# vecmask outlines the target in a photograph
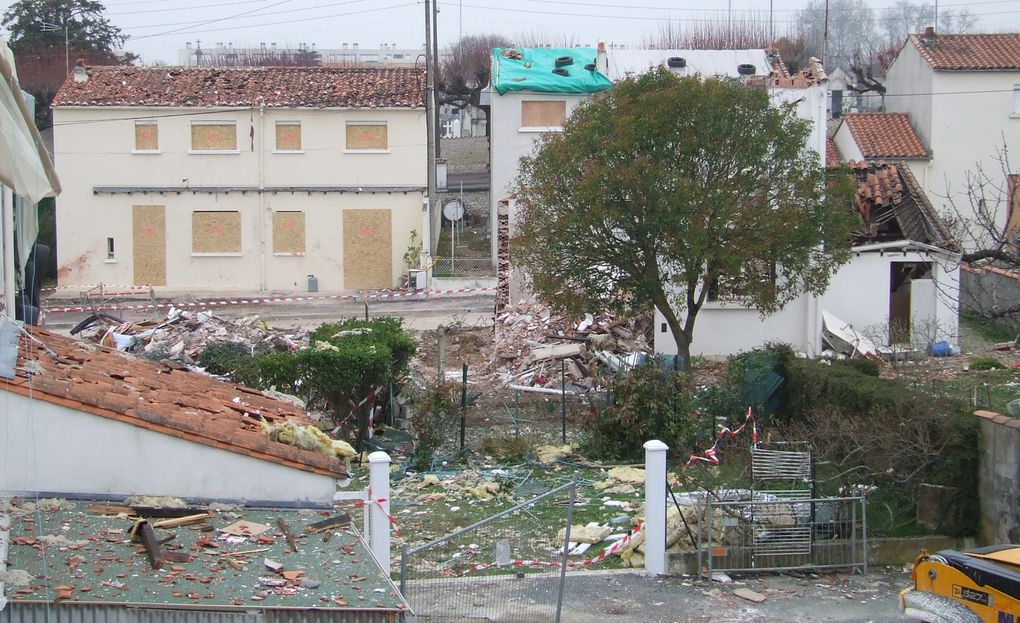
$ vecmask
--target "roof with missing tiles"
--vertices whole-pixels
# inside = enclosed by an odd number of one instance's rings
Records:
[[[905,163],[877,162],[852,162],[848,163],[858,186],[853,202],[863,220],[863,227],[856,236],[865,241],[873,242],[904,239],[949,248],[953,247],[952,236]]]
[[[865,159],[878,159],[927,158],[931,156],[912,126],[907,113],[851,113],[844,115],[844,121]]]
[[[295,404],[265,395],[257,390],[226,382],[170,362],[154,362],[136,358],[118,351],[60,336],[37,327],[28,327],[31,337],[22,335],[15,378],[0,384],[2,389],[85,413],[115,420],[167,435],[299,469],[340,479],[347,478],[347,467],[340,459],[270,440],[261,430],[260,420],[273,424],[287,420],[304,425],[311,424],[306,412]]]
[[[1020,70],[1020,33],[998,33],[996,34],[937,34],[933,36],[919,35],[910,35],[909,41],[932,69],[943,71],[987,71]]]
[[[79,82],[73,73],[59,90],[52,103],[56,106],[228,107],[313,108],[424,108],[424,71],[407,68],[286,67],[242,68],[201,68],[110,66],[82,67],[88,78]]]

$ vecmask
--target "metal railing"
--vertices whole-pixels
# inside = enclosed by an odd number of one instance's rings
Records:
[[[867,573],[867,524],[866,497],[812,498],[782,497],[770,492],[755,492],[748,500],[707,500],[704,517],[697,527],[699,569],[707,569],[709,574],[718,571],[736,572],[836,568],[855,568]]]
[[[496,270],[490,257],[478,258],[441,258],[435,260],[433,267],[433,275],[437,277],[488,277],[495,276]]]
[[[466,527],[422,545],[401,550],[400,575],[400,591],[415,613],[404,617],[408,623],[419,620],[459,620],[477,619],[522,622],[548,619],[553,612],[558,623],[563,600],[571,526],[576,495],[576,476],[572,481]],[[562,528],[565,543],[554,547],[550,534],[555,535]],[[543,534],[530,534],[527,525],[543,525]],[[548,518],[560,517],[550,528]],[[532,521],[537,514],[544,518],[543,522]]]

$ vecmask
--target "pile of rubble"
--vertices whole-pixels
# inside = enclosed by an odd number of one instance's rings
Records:
[[[597,362],[605,363],[613,371],[623,370],[644,362],[652,351],[650,339],[653,322],[651,314],[628,317],[605,313],[596,317],[589,313],[579,320],[556,313],[551,307],[533,298],[508,308],[495,318],[495,365],[503,382],[510,385],[560,388],[560,359],[564,360],[567,382],[583,390],[593,386]]]
[[[185,365],[196,366],[203,350],[210,344],[218,342],[234,342],[242,345],[254,354],[277,351],[295,351],[307,344],[307,332],[275,329],[254,315],[240,318],[224,318],[207,311],[189,312],[171,307],[165,319],[158,321],[124,322],[105,314],[93,315],[72,329],[72,334],[108,347],[135,353],[150,359],[168,359]]]

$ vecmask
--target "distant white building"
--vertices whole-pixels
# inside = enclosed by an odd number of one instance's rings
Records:
[[[295,64],[300,61],[314,60],[323,65],[413,65],[422,56],[420,64],[424,65],[425,46],[407,48],[382,42],[377,48],[361,48],[358,43],[342,43],[339,48],[317,48],[315,44],[299,44],[296,48],[282,47],[275,43],[260,43],[258,47],[235,46],[231,43],[218,42],[211,46],[202,47],[201,40],[194,43],[188,41],[184,49],[179,50],[179,65],[186,67],[208,67]]]

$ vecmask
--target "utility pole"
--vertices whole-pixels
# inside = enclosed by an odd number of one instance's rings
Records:
[[[439,70],[438,43],[438,0],[433,0],[432,5],[432,46],[433,66],[438,76]],[[436,148],[436,156],[441,158],[441,143],[440,139],[441,135],[440,112],[437,101],[434,114],[435,115],[434,128]]]
[[[435,102],[435,88],[434,84],[435,70],[435,62],[432,53],[432,46],[433,32],[432,23],[434,16],[432,4],[435,0],[425,0],[425,20],[426,94],[426,122],[427,144],[427,215],[430,225],[429,253],[434,257],[437,250],[439,230],[435,227],[436,171],[436,163]]]

